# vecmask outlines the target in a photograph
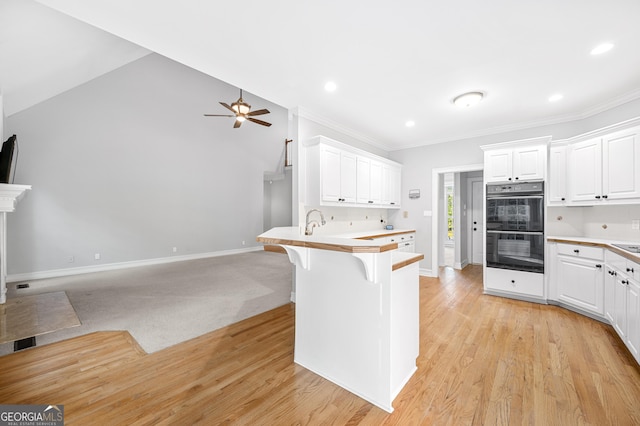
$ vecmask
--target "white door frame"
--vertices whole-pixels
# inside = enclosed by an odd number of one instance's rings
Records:
[[[474,258],[473,253],[473,223],[472,210],[467,209],[468,213],[470,210],[472,214],[468,214],[466,227],[467,226],[469,230],[467,242],[470,264],[478,264],[477,262],[473,262]],[[467,206],[472,205],[473,195],[473,183],[478,182],[483,183],[483,177],[474,177],[468,179],[467,183],[468,187],[467,196]],[[480,235],[482,235],[482,224],[478,224],[477,228],[480,228]],[[484,206],[480,206],[481,210]]]
[[[438,224],[441,206],[439,204],[439,194],[440,182],[445,173],[455,173],[479,171],[484,171],[484,164],[480,163],[481,164],[476,164],[442,168],[432,169],[432,247],[431,270],[431,277],[438,277],[439,265],[439,261],[438,257],[440,237],[440,231]]]

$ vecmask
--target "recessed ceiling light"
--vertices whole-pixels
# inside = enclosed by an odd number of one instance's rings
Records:
[[[484,95],[482,92],[469,92],[460,95],[454,98],[453,101],[454,104],[459,107],[468,107],[473,106],[479,103],[483,99]]]
[[[548,99],[549,102],[556,102],[564,98],[562,94],[555,94],[551,96]]]
[[[612,49],[615,46],[611,43],[602,43],[591,50],[590,54],[593,55],[599,55],[608,51]]]
[[[411,120],[410,120],[405,123],[406,128],[407,127],[413,127],[415,126],[415,122]]]
[[[336,82],[330,81],[326,83],[324,87],[326,91],[331,92],[335,91],[337,88]]]

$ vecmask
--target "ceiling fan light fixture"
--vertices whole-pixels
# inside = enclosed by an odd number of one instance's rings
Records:
[[[250,110],[251,106],[250,105],[245,103],[240,100],[240,101],[232,103],[231,107],[235,113],[240,114],[247,114]]]
[[[246,119],[246,117],[242,115],[238,115],[236,118],[236,121],[240,122],[244,122]]]
[[[452,102],[457,106],[463,108],[470,107],[478,104],[484,97],[484,93],[476,91],[472,91],[474,92],[469,92],[459,95],[454,98]]]

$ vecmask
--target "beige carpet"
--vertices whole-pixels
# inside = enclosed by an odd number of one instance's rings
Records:
[[[81,322],[81,326],[37,336],[37,346],[100,330],[128,330],[146,352],[151,353],[285,304],[289,302],[292,288],[292,267],[286,255],[261,251],[240,254],[73,276],[32,282],[33,289],[11,290],[7,297],[48,292],[65,291]],[[0,345],[0,355],[11,353],[14,347],[11,343]]]

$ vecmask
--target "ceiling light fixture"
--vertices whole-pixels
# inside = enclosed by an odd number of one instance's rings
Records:
[[[331,92],[335,91],[337,88],[336,82],[330,81],[326,83],[324,87],[326,91]]]
[[[548,99],[549,102],[556,102],[564,98],[562,94],[555,94],[551,96]]]
[[[475,92],[470,92],[462,94],[454,98],[453,101],[454,104],[459,107],[470,107],[475,105],[479,103],[484,97],[484,93],[473,91]]]
[[[604,53],[612,49],[615,46],[611,43],[602,43],[591,50],[590,54],[593,55],[599,55]]]

